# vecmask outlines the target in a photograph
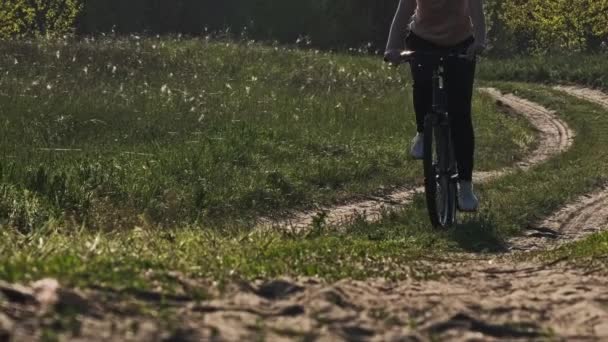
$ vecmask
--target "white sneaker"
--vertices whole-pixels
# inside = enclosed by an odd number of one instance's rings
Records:
[[[479,207],[479,201],[474,192],[472,182],[468,181],[460,181],[459,183],[458,202],[458,206],[460,211],[465,212],[476,212]]]
[[[410,155],[415,159],[419,160],[424,158],[424,134],[422,133],[417,133],[417,134],[412,140],[410,152]]]

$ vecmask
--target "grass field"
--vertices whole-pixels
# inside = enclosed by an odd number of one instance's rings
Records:
[[[0,216],[5,224],[26,232],[37,230],[50,221],[105,230],[129,229],[138,225],[171,227],[185,224],[208,227],[231,225],[247,228],[257,216],[280,216],[285,210],[341,201],[378,191],[383,187],[412,184],[421,177],[418,163],[408,160],[406,149],[414,132],[408,73],[388,68],[377,59],[299,51],[254,45],[170,39],[126,39],[79,42],[3,42],[0,64],[0,104],[3,114],[0,124],[1,191],[0,196]],[[507,166],[522,157],[534,137],[526,122],[499,114],[489,100],[478,96],[474,105],[479,136],[478,169],[488,170]]]
[[[532,56],[521,56],[508,59],[500,59],[488,60],[480,64],[480,76],[484,79],[493,80],[531,82],[534,83],[572,83],[581,84],[602,89],[608,89],[608,71],[607,53],[592,55],[586,54],[570,55],[566,54],[562,55]]]
[[[359,222],[340,232],[323,225],[300,235],[251,231],[252,218],[262,215],[277,215],[289,209],[310,207],[314,203],[332,203],[377,191],[382,187],[417,183],[421,166],[407,159],[405,147],[413,130],[407,74],[383,66],[377,58],[328,54],[252,45],[207,42],[195,40],[147,39],[61,43],[2,42],[5,53],[0,60],[0,157],[1,280],[26,281],[50,275],[73,285],[99,285],[130,289],[160,287],[170,292],[175,280],[168,275],[172,270],[194,277],[222,280],[289,275],[315,275],[328,279],[386,276],[390,278],[433,277],[434,271],[418,261],[460,251],[492,252],[500,249],[503,238],[518,233],[522,227],[608,180],[608,157],[606,153],[608,117],[602,109],[542,87],[513,83],[490,83],[557,110],[579,134],[571,151],[526,173],[517,173],[480,187],[484,208],[478,215],[468,216],[458,230],[446,233],[430,230],[421,197],[413,205],[374,224]],[[534,134],[523,120],[497,113],[491,100],[477,95],[474,106],[479,137],[479,169],[490,170],[512,164],[533,144]],[[504,62],[487,61],[480,74],[485,77],[505,78]],[[591,246],[571,255],[592,256],[606,253],[605,244],[590,241]]]

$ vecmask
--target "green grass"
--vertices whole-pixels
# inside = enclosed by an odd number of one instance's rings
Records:
[[[604,268],[605,271],[608,264],[608,232],[603,232],[601,233],[595,234],[581,241],[566,245],[553,251],[541,253],[535,257],[545,260],[553,261],[560,260],[566,260],[590,267],[596,267],[601,264]]]
[[[169,227],[191,224],[208,227],[235,223],[246,227],[258,216],[280,216],[286,210],[338,202],[377,191],[384,187],[412,184],[420,178],[420,165],[407,159],[406,147],[414,131],[408,74],[404,68],[398,72],[382,64],[379,59],[251,45],[197,40],[127,38],[76,42],[1,42],[0,71],[0,161],[0,223],[32,232],[50,220],[104,230],[127,229],[147,224]],[[479,137],[478,169],[487,170],[509,165],[523,156],[534,135],[525,122],[498,114],[491,101],[477,96],[474,106]]]
[[[104,233],[87,230],[69,231],[49,224],[34,234],[21,235],[13,230],[4,230],[0,278],[12,281],[36,279],[42,276],[53,276],[72,284],[86,285],[97,284],[127,288],[145,288],[155,284],[150,277],[158,277],[168,290],[177,285],[166,276],[170,271],[179,271],[188,276],[223,280],[291,275],[319,276],[330,280],[348,277],[359,278],[383,276],[395,279],[436,276],[430,264],[454,251],[499,251],[503,238],[517,233],[529,223],[551,212],[561,205],[607,181],[608,157],[604,147],[608,139],[608,116],[604,110],[545,88],[513,84],[497,84],[500,88],[512,90],[559,111],[578,133],[578,138],[570,151],[526,173],[518,173],[480,187],[484,208],[479,214],[465,217],[465,223],[451,232],[434,231],[428,226],[422,198],[401,212],[386,216],[380,223],[370,224],[359,222],[343,233],[321,225],[318,229],[299,235],[287,235],[275,232],[253,233],[236,228],[218,232],[194,226],[177,229],[145,228]]]
[[[539,83],[575,83],[608,90],[608,53],[591,55],[585,54],[566,55],[558,55],[520,56],[502,59],[484,59],[480,65],[479,76],[488,80],[517,81]]]
[[[61,47],[48,43],[4,43],[8,52],[1,61],[0,98],[3,114],[0,145],[2,158],[0,278],[9,281],[27,281],[50,275],[72,285],[143,289],[160,287],[170,294],[179,284],[169,274],[175,270],[189,277],[223,280],[305,275],[333,279],[383,276],[394,279],[436,277],[432,263],[458,251],[494,252],[501,249],[502,240],[573,199],[608,181],[608,113],[603,109],[543,87],[512,83],[490,84],[554,108],[579,134],[571,151],[525,173],[514,174],[479,187],[484,206],[480,214],[464,216],[464,223],[449,233],[430,229],[421,196],[402,211],[388,215],[379,223],[358,222],[341,232],[320,223],[312,231],[294,235],[278,232],[252,232],[240,218],[306,206],[314,202],[331,202],[376,190],[381,185],[407,184],[419,177],[419,165],[406,160],[403,148],[414,123],[407,115],[406,77],[382,66],[377,59],[198,41],[147,40],[138,42],[116,41],[70,44]],[[522,121],[495,113],[490,100],[478,96],[476,104],[482,170],[508,165],[521,156],[522,147],[529,143],[531,132]],[[81,151],[39,151],[44,147],[77,148]],[[228,217],[221,229],[212,222],[216,216]]]

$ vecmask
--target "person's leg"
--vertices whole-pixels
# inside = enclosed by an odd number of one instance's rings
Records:
[[[459,179],[458,206],[461,211],[472,212],[478,210],[479,202],[474,192],[472,181],[474,162],[475,139],[471,113],[471,107],[475,70],[475,62],[471,62],[462,60],[452,62],[448,65],[446,79],[446,85],[448,93],[448,109],[450,117],[453,140],[459,173]]]
[[[413,81],[413,101],[416,118],[417,133],[423,133],[424,129],[424,119],[427,113],[431,110],[432,100],[432,71],[424,61],[414,61],[411,65],[411,69]]]
[[[416,118],[417,133],[422,133],[424,130],[424,119],[427,113],[430,111],[432,103],[432,66],[422,58],[417,58],[409,64],[410,65],[413,82],[413,101]],[[426,51],[434,49],[432,43],[428,42],[412,33],[411,32],[406,41],[406,45],[409,50],[418,51]]]
[[[450,117],[455,154],[459,170],[460,180],[465,181],[472,181],[474,162],[475,140],[474,130],[472,120],[472,98],[476,63],[464,60],[453,60],[448,63],[446,74],[446,87],[448,95],[448,110]]]

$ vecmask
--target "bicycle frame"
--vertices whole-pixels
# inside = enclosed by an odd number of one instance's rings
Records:
[[[424,159],[425,189],[428,211],[431,222],[434,227],[448,228],[456,223],[457,201],[457,191],[458,171],[453,149],[450,120],[447,108],[447,96],[445,86],[445,61],[449,56],[428,54],[433,61],[432,88],[432,104],[431,109],[425,117],[424,152]],[[409,60],[413,59],[414,52],[406,56]]]
[[[424,56],[434,61],[432,80],[432,107],[425,117],[424,128],[424,156],[423,160],[425,180],[425,190],[428,213],[433,227],[449,228],[456,222],[457,202],[457,193],[458,169],[454,153],[449,114],[447,108],[447,97],[444,80],[445,63],[448,58],[468,58],[465,54],[430,52],[403,51],[400,55],[400,63],[413,62],[416,56]]]
[[[444,86],[444,71],[443,60],[440,60],[438,66],[434,68],[433,75],[433,88],[432,111],[426,115],[433,115],[433,125],[447,128],[447,141],[451,143],[447,144],[452,146],[452,138],[449,117],[449,113],[447,109],[447,95]],[[457,169],[455,164],[455,160],[453,160],[453,151],[449,151],[450,160],[446,160],[450,163],[445,171],[450,173],[451,177],[457,179],[458,175]],[[440,165],[440,168],[444,169],[444,165]]]

